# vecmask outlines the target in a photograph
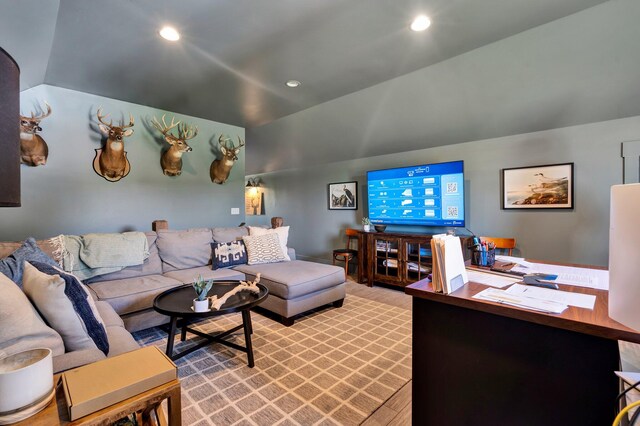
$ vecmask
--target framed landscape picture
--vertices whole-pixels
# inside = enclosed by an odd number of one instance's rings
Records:
[[[573,180],[573,163],[546,165],[506,169],[502,169],[502,209],[574,209]]]
[[[329,183],[328,187],[328,206],[329,210],[357,210],[357,182],[353,181],[349,182]]]

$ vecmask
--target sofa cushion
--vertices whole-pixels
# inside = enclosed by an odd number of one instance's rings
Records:
[[[56,266],[60,266],[39,248],[34,238],[29,238],[23,242],[20,247],[4,259],[0,259],[0,272],[5,275],[17,284],[21,286],[24,263],[26,261],[36,261]]]
[[[140,311],[153,307],[153,300],[157,295],[166,290],[183,284],[181,282],[171,278],[160,275],[147,275],[147,276],[108,281],[103,281],[89,284],[90,290],[94,292],[98,300],[108,302],[119,315]]]
[[[257,273],[261,273],[260,283],[266,286],[270,293],[285,299],[293,299],[317,291],[335,286],[345,282],[345,273],[342,267],[298,260],[261,265],[242,265],[234,267],[235,270],[243,272],[249,280],[254,280]]]
[[[246,236],[242,237],[247,251],[248,261],[246,262],[250,265],[262,264],[285,261],[286,258],[282,250],[277,234],[264,234],[266,235],[254,236]]]
[[[213,240],[211,231],[207,229],[201,230],[177,231],[164,230],[158,231],[157,245],[162,263],[163,272],[204,266],[210,263],[211,257],[211,248],[210,244]]]
[[[220,227],[212,228],[212,233],[214,241],[222,243],[226,242],[230,242],[234,241],[239,240],[244,236],[249,235],[248,229],[243,226],[239,227]]]
[[[251,236],[257,236],[269,234],[277,234],[280,244],[283,253],[286,261],[290,261],[291,259],[288,254],[288,248],[287,248],[289,232],[290,226],[281,226],[281,227],[270,229],[259,227],[249,227],[249,232]]]
[[[218,269],[247,263],[247,252],[243,241],[231,241],[233,242],[219,243],[215,242],[211,244],[212,248],[212,269]]]
[[[135,350],[140,348],[140,346],[133,337],[124,327],[118,326],[107,327],[107,334],[109,338],[110,349],[107,357],[111,357]]]
[[[149,257],[140,265],[138,265],[127,267],[119,271],[94,277],[85,281],[87,284],[95,282],[106,281],[156,274],[162,274],[162,263],[159,255],[158,248],[156,243],[157,239],[157,235],[154,231],[145,233],[147,238],[149,250]]]
[[[193,268],[185,270],[173,271],[164,274],[164,276],[172,278],[186,284],[193,283],[199,275],[202,275],[203,279],[207,280],[211,279],[220,281],[221,280],[244,280],[245,278],[243,273],[233,269],[221,268],[213,270],[207,266],[202,266],[204,267]]]
[[[107,302],[101,301],[96,301],[95,305],[101,317],[105,327],[109,327],[114,326],[124,327],[124,323],[122,319]]]
[[[66,351],[73,351],[98,347],[105,355],[109,352],[109,345],[104,324],[92,298],[79,280],[74,276],[44,263],[34,261],[30,263],[25,261],[24,272],[24,291],[50,326],[54,328],[62,337]]]
[[[45,347],[51,349],[54,357],[65,353],[63,338],[54,330],[47,326],[30,302],[25,294],[4,274],[0,273],[0,358],[27,350]]]

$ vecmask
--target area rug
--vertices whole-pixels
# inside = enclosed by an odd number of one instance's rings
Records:
[[[355,296],[348,295],[342,308],[328,308],[314,311],[298,319],[292,327],[287,327],[257,313],[252,313],[254,330],[253,339],[255,368],[248,368],[246,354],[218,344],[205,347],[177,361],[182,388],[182,403],[183,425],[359,425],[411,378],[411,311]],[[230,314],[198,323],[195,328],[207,332],[227,329],[242,323],[240,314]],[[166,333],[157,327],[133,334],[141,346],[155,345],[166,349]],[[176,341],[176,350],[182,350],[202,340],[192,335],[184,342],[179,342],[179,332]],[[244,337],[240,330],[231,340],[244,346]]]

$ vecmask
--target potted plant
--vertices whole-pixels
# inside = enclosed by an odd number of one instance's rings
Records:
[[[369,232],[370,230],[370,225],[371,225],[370,221],[368,217],[364,217],[363,216],[362,221],[363,228],[365,232]]]
[[[205,312],[209,311],[209,300],[207,296],[209,291],[213,285],[213,280],[205,281],[201,275],[199,275],[196,281],[192,284],[197,295],[197,298],[193,300],[193,308],[194,312]]]

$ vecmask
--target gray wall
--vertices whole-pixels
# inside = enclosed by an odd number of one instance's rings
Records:
[[[360,227],[360,219],[366,212],[366,170],[446,161],[465,160],[467,225],[475,234],[517,238],[518,254],[537,259],[600,265],[608,264],[609,186],[622,182],[621,142],[638,139],[640,135],[640,116],[623,119],[426,149],[269,173],[259,175],[265,186],[266,217],[246,216],[250,224],[265,224],[271,216],[283,216],[286,224],[291,225],[290,245],[296,248],[301,258],[328,262],[331,258],[331,249],[344,246],[344,229],[348,227]],[[568,211],[501,211],[500,196],[501,168],[575,162],[575,209]],[[328,211],[327,206],[327,183],[355,180],[359,183],[359,206],[357,211]],[[405,231],[430,231],[426,228],[397,227],[387,228]]]
[[[259,173],[372,156],[584,124],[640,115],[640,24],[640,0],[612,0],[604,3],[380,84],[313,107],[263,126],[247,130],[247,140],[252,146],[247,159],[247,173]],[[430,47],[439,49],[435,39]]]
[[[175,116],[199,127],[199,135],[189,142],[194,151],[183,155],[183,174],[178,177],[164,177],[160,164],[161,146],[143,122],[155,115],[160,118],[165,111],[70,90],[43,85],[21,92],[22,114],[29,114],[35,103],[46,101],[53,107],[53,114],[41,123],[42,135],[49,147],[49,159],[47,165],[33,168],[22,165],[22,207],[0,209],[0,240],[19,240],[29,236],[43,238],[61,234],[79,234],[91,232],[119,232],[125,230],[150,230],[151,222],[156,219],[168,219],[171,228],[178,229],[191,227],[236,226],[244,220],[244,149],[232,170],[229,180],[223,185],[212,184],[209,177],[209,167],[214,158],[213,148],[217,149],[217,140],[220,133],[244,137],[244,129],[211,121],[179,115]],[[95,112],[100,105],[117,120],[131,112],[135,119],[134,134],[124,142],[131,166],[130,174],[118,182],[108,182],[93,171],[92,164],[96,148],[100,148],[101,135],[97,131]],[[231,206],[240,208],[240,215],[230,215]]]

